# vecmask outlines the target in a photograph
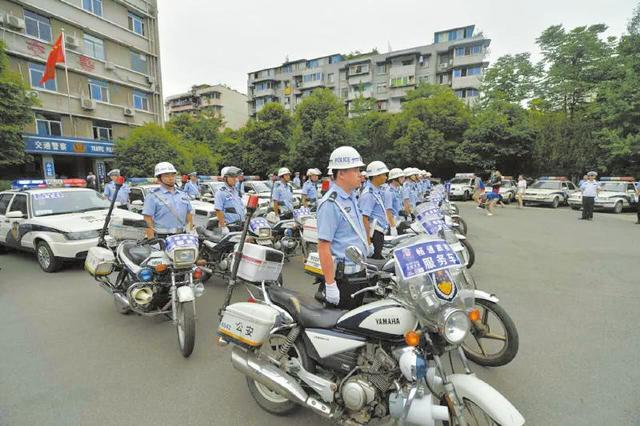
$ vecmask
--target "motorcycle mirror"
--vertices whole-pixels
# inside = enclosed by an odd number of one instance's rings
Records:
[[[363,263],[364,256],[360,249],[355,246],[350,246],[345,250],[345,254],[348,259],[355,263],[359,265]]]
[[[115,184],[121,186],[125,183],[125,177],[123,176],[118,176],[116,180]]]

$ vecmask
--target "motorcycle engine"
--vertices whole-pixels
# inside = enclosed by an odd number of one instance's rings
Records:
[[[344,405],[349,411],[359,411],[371,403],[375,400],[376,390],[375,386],[363,376],[355,376],[347,380],[347,382],[343,384],[341,394]]]

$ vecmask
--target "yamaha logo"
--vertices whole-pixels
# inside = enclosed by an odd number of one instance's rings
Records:
[[[376,324],[379,325],[397,325],[401,324],[399,318],[395,317],[396,318],[380,318],[376,319]]]

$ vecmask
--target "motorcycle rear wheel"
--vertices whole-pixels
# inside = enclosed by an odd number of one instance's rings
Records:
[[[178,302],[176,305],[176,315],[177,319],[176,328],[177,330],[179,347],[183,357],[188,358],[193,352],[195,341],[195,308],[194,301],[187,302]]]
[[[467,358],[479,365],[491,367],[496,367],[506,365],[514,359],[518,351],[519,345],[519,337],[515,324],[506,311],[499,305],[491,301],[482,299],[476,299],[475,303],[477,308],[481,310],[481,319],[476,322],[472,323],[470,335],[463,341],[462,346],[464,352]],[[486,341],[496,341],[503,342],[503,346],[496,351],[488,351],[495,346],[488,347]],[[495,320],[490,321],[491,317],[495,317]]]
[[[292,413],[297,410],[300,406],[280,395],[266,386],[248,377],[246,379],[250,394],[261,408],[270,413],[276,415],[287,415]],[[312,360],[307,355],[302,339],[298,338],[288,351],[288,358],[294,357],[299,359],[303,367],[308,371],[315,372],[315,367]],[[280,348],[286,341],[286,336],[277,333],[270,336],[269,342],[264,344],[259,350],[262,356],[273,357],[279,352]]]

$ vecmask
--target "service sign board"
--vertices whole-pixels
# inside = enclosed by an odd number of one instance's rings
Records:
[[[396,263],[399,267],[403,279],[407,279],[437,271],[462,266],[458,257],[451,247],[443,240],[434,240],[428,241],[420,242],[410,246],[397,249],[393,252]]]
[[[307,216],[311,215],[311,212],[309,208],[303,207],[304,208],[294,209],[293,211],[293,215],[294,219],[298,219],[301,217]]]
[[[440,230],[445,229],[443,230],[449,229],[445,223],[440,216],[429,215],[425,213],[426,214],[418,214],[416,217],[417,222],[420,224],[427,234],[432,235],[438,234]]]
[[[270,229],[271,227],[269,223],[266,219],[267,218],[259,217],[258,218],[254,218],[250,220],[250,225],[249,225],[251,230],[254,234],[258,234],[259,229],[265,228],[269,228]]]
[[[442,216],[441,210],[436,204],[428,203],[424,203],[419,205],[416,207],[416,212],[419,214],[429,216]]]

